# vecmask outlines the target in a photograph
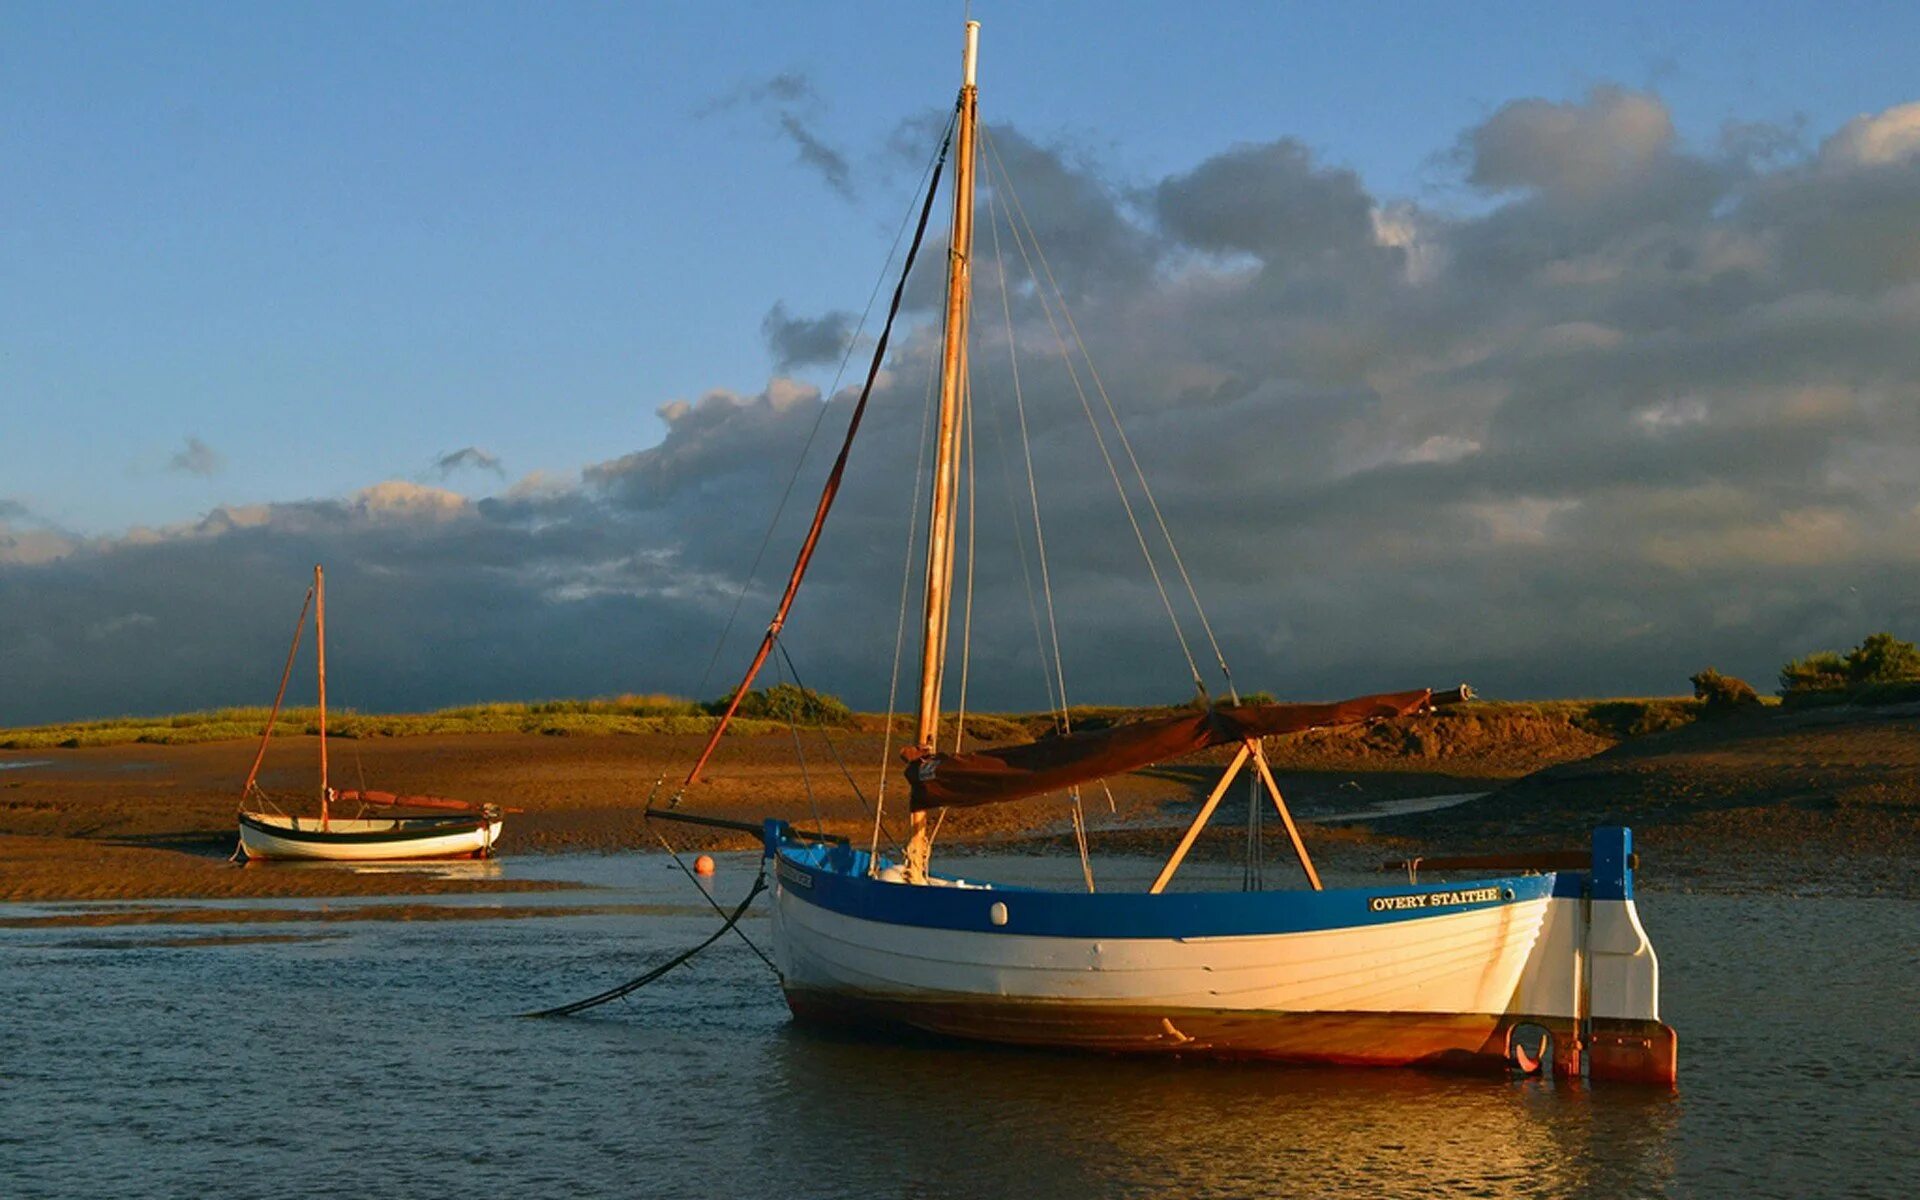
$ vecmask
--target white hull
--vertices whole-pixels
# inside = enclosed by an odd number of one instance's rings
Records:
[[[1447,884],[1289,893],[1091,895],[972,885],[916,886],[869,876],[864,853],[787,844],[773,831],[773,954],[790,1006],[800,1020],[907,1029],[1000,1042],[1126,1052],[1168,1052],[1326,1063],[1504,1069],[1537,1027],[1551,1036],[1555,1072],[1671,1086],[1676,1039],[1658,1017],[1658,963],[1636,913],[1628,874],[1597,885],[1586,874],[1560,873]],[[1624,830],[1607,837],[1626,858]]]
[[[823,991],[1049,1001],[1259,1012],[1496,1013],[1507,1010],[1538,936],[1550,899],[1387,924],[1285,934],[1205,938],[1069,938],[903,927],[846,916],[816,907],[781,887],[775,897],[777,963],[790,986]]]
[[[240,846],[248,859],[290,859],[359,862],[446,858],[474,858],[491,856],[505,822],[499,818],[452,823],[443,818],[370,818],[330,819],[323,831],[317,818],[294,818],[268,814],[245,813],[239,825]]]

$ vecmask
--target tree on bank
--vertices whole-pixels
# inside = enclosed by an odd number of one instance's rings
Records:
[[[1876,697],[1890,690],[1902,694],[1920,686],[1920,649],[1912,642],[1899,639],[1888,632],[1879,632],[1869,636],[1845,655],[1830,651],[1816,652],[1787,662],[1779,672],[1780,694],[1789,702],[1813,702]]]

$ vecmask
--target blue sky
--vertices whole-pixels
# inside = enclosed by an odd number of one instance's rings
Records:
[[[776,300],[800,315],[864,302],[912,174],[887,142],[902,120],[945,103],[954,80],[959,4],[176,5],[11,3],[0,18],[0,278],[0,490],[66,530],[93,534],[190,518],[218,504],[337,496],[387,477],[421,478],[438,455],[472,444],[499,456],[507,476],[574,469],[659,439],[658,404],[721,387],[756,391],[771,372],[759,322]],[[1880,5],[1535,5],[1299,5],[980,4],[986,116],[1094,156],[1118,183],[1157,179],[1232,143],[1290,136],[1360,174],[1377,196],[1470,207],[1451,153],[1460,132],[1514,97],[1575,98],[1598,81],[1656,90],[1684,139],[1706,143],[1729,121],[1803,122],[1814,135],[1911,97],[1915,10]],[[805,72],[817,97],[801,107],[811,129],[851,164],[851,199],[823,183],[744,91],[782,72]],[[168,467],[191,436],[218,456],[210,475]]]
[[[311,564],[326,562],[344,702],[371,709],[629,691],[718,692],[706,666],[744,588],[735,641],[757,630],[779,581],[747,572],[808,431],[843,429],[850,398],[826,393],[849,320],[866,303],[957,79],[963,5],[0,4],[0,723],[262,701]],[[1920,85],[1911,67],[1920,9],[1875,5],[981,4],[981,105],[1244,686],[1308,698],[1467,680],[1494,697],[1674,693],[1705,664],[1767,684],[1784,658],[1920,627]],[[1022,371],[1072,697],[1115,702],[1183,698],[1189,680],[1063,371],[1030,355]],[[936,280],[919,275],[823,548],[785,639],[809,682],[883,708],[929,352]],[[1040,708],[1049,655],[1028,629],[1022,546],[983,525],[974,699],[985,707]],[[971,379],[985,431],[1013,389],[1004,351],[1053,345],[1046,319],[1014,269],[1005,325],[990,302]],[[1014,483],[1025,462],[982,440],[982,480]],[[795,494],[810,497],[829,453],[817,446]],[[767,559],[785,565],[793,511]]]

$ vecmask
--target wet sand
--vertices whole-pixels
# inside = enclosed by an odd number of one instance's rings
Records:
[[[279,864],[231,865],[237,791],[256,747],[239,741],[180,746],[133,745],[52,751],[0,752],[0,784],[0,900],[119,899],[362,895],[534,889],[550,885],[525,881],[350,871]],[[701,746],[698,735],[558,736],[483,734],[330,742],[334,785],[449,796],[511,807],[501,848],[504,855],[658,849],[664,839],[677,849],[740,849],[756,844],[749,835],[642,819],[650,795],[667,804]],[[885,740],[878,734],[836,730],[831,745],[817,731],[803,736],[804,772],[786,734],[731,739],[683,803],[684,811],[752,822],[771,814],[866,842]],[[1294,772],[1277,763],[1290,797],[1350,805],[1356,800],[1484,788],[1497,781],[1409,762],[1368,762],[1380,756],[1363,748],[1343,764],[1325,745],[1304,754],[1310,769]],[[1223,754],[1141,771],[1087,794],[1088,823],[1105,828],[1168,824],[1190,809],[1217,775]],[[1055,798],[953,813],[940,830],[942,845],[1048,839],[1068,832],[1067,808]],[[291,811],[312,811],[317,743],[305,737],[276,746],[261,781]],[[904,786],[897,769],[888,771],[884,845],[904,836]]]
[[[1593,823],[1618,820],[1634,825],[1647,863],[1668,883],[1705,886],[1742,862],[1781,880],[1868,890],[1907,888],[1902,858],[1920,847],[1920,712],[1887,711],[1798,715],[1771,713],[1737,722],[1707,722],[1618,744],[1554,721],[1426,719],[1273,741],[1275,769],[1318,860],[1356,868],[1402,853],[1582,845]],[[130,900],[172,898],[404,895],[553,889],[553,883],[470,874],[359,873],[272,864],[231,866],[236,794],[255,748],[248,741],[0,753],[0,900]],[[641,819],[650,794],[666,804],[699,748],[699,736],[481,734],[331,742],[334,786],[436,794],[512,806],[501,849],[507,855],[656,848],[747,848],[750,836]],[[867,841],[883,746],[880,734],[836,730],[831,746],[816,732],[803,735],[804,774],[787,734],[732,738],[682,806],[687,811],[748,821],[772,814]],[[1084,795],[1095,850],[1162,852],[1219,771],[1224,754],[1146,769]],[[1072,845],[1067,806],[1057,797],[949,814],[939,833],[944,848]],[[315,784],[315,740],[300,737],[276,745],[261,781],[296,811]],[[1430,813],[1316,826],[1312,818],[1409,797],[1484,792],[1485,798]],[[1245,843],[1238,802],[1226,804],[1195,854],[1237,858]],[[890,767],[884,845],[904,834],[904,785]],[[1270,874],[1292,858],[1275,821],[1268,824]]]
[[[1583,831],[1601,823],[1632,826],[1638,847],[1667,884],[1723,891],[1736,881],[1785,892],[1920,897],[1912,860],[1920,850],[1920,705],[1874,709],[1818,709],[1795,714],[1773,711],[1713,720],[1624,742],[1601,753],[1532,773],[1467,804],[1439,813],[1413,815],[1391,823],[1394,833],[1440,852],[1480,849],[1503,841],[1518,847],[1577,845]]]

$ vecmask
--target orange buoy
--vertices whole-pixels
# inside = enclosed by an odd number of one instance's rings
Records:
[[[694,862],[694,873],[701,876],[712,876],[715,871],[715,861],[710,855],[700,854]]]

